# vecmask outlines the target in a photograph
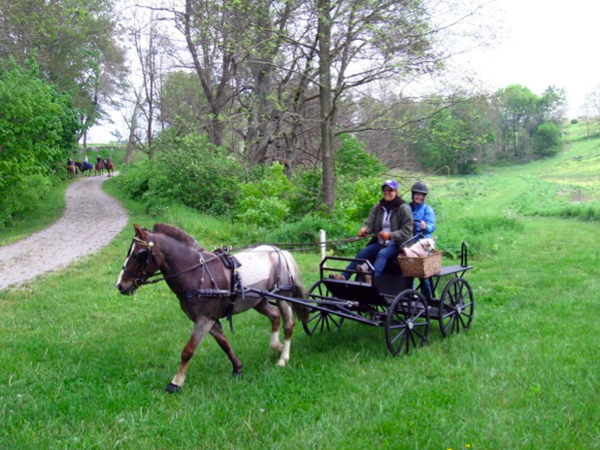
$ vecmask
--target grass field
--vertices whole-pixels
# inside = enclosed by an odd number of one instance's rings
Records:
[[[0,449],[442,449],[600,449],[599,403],[600,346],[596,343],[600,330],[600,278],[597,222],[593,218],[538,214],[549,208],[592,203],[598,200],[599,141],[574,138],[569,150],[551,160],[502,169],[475,177],[439,178],[431,181],[431,199],[439,212],[438,241],[461,235],[478,250],[470,262],[476,267],[466,275],[475,293],[476,313],[471,331],[444,339],[434,325],[427,346],[407,356],[393,358],[386,349],[384,330],[346,322],[338,332],[309,337],[297,326],[289,367],[275,368],[276,357],[268,347],[269,327],[267,319],[253,312],[235,317],[236,334],[227,333],[244,366],[245,376],[232,379],[230,362],[210,337],[203,343],[192,361],[182,393],[170,396],[163,391],[177,369],[180,354],[191,332],[191,324],[180,310],[176,298],[163,283],[142,288],[135,297],[121,297],[113,287],[132,236],[132,227],[119,235],[109,247],[57,274],[45,276],[22,287],[0,293]],[[147,217],[135,203],[122,199],[134,222],[149,226],[161,220],[204,232],[196,237],[206,246],[218,245],[209,232],[217,223],[174,208],[168,217]],[[317,279],[318,255],[296,254],[307,286]],[[108,180],[106,189],[117,196],[113,182]]]

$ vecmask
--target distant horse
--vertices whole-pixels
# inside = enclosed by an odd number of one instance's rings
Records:
[[[166,224],[155,224],[152,231],[134,225],[135,234],[116,284],[117,289],[124,295],[132,295],[142,285],[164,280],[179,299],[182,310],[194,323],[193,332],[182,353],[179,369],[166,389],[170,393],[179,391],[184,383],[188,365],[197,347],[208,333],[214,337],[221,348],[228,356],[233,366],[233,376],[242,373],[242,363],[234,352],[221,327],[219,319],[244,312],[252,308],[269,318],[272,324],[270,346],[279,353],[278,366],[284,366],[289,362],[291,341],[294,324],[293,311],[301,320],[306,320],[309,310],[302,305],[290,304],[282,299],[277,299],[277,307],[270,304],[263,294],[267,291],[281,296],[306,298],[297,264],[290,253],[271,246],[260,246],[234,255],[241,266],[236,270],[225,266],[235,267],[235,261],[223,259],[227,254],[212,253],[201,247],[193,237],[176,227]],[[280,343],[279,330],[282,316],[284,324],[284,343]],[[162,279],[148,280],[159,271]],[[237,282],[236,271],[241,277]]]
[[[87,164],[76,161],[73,163],[76,165],[80,172],[85,174],[86,170],[88,172],[90,172],[86,175],[90,176],[94,167],[94,166],[88,163]]]
[[[95,165],[94,167],[95,171],[95,175],[102,175],[103,173],[104,165],[103,163],[98,161]]]
[[[104,161],[104,166],[106,169],[108,173],[108,177],[111,177],[113,172],[114,172],[114,165],[112,161],[107,159],[105,160]]]
[[[69,178],[76,178],[77,176],[77,168],[75,164],[70,164],[72,165],[68,165],[68,168]]]

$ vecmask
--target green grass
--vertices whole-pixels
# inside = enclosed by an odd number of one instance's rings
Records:
[[[386,348],[384,330],[346,322],[338,332],[307,337],[297,326],[288,368],[275,368],[276,357],[268,347],[269,327],[267,319],[252,312],[235,317],[236,334],[225,331],[244,364],[244,377],[232,379],[230,362],[211,338],[203,342],[191,363],[182,393],[170,396],[163,391],[177,369],[180,354],[191,332],[191,323],[180,310],[176,298],[163,283],[141,288],[135,297],[121,297],[113,287],[133,233],[130,226],[104,250],[60,272],[0,294],[0,448],[5,449],[375,449],[600,449],[598,393],[600,313],[600,272],[596,222],[521,214],[523,197],[541,209],[549,201],[554,184],[545,179],[553,160],[512,168],[476,177],[439,179],[432,183],[432,197],[440,213],[438,235],[442,245],[447,235],[477,240],[480,251],[470,262],[476,266],[466,277],[475,290],[476,314],[471,331],[444,339],[434,323],[428,345],[409,355],[393,359]],[[173,206],[164,217],[149,217],[138,204],[121,198],[110,179],[104,189],[120,198],[130,212],[131,221],[150,227],[155,221],[168,221],[189,230],[206,246],[219,245],[218,221]],[[299,252],[297,256],[307,287],[317,279],[318,256]],[[555,160],[559,166],[587,142],[580,141]],[[539,193],[526,197],[538,185]]]

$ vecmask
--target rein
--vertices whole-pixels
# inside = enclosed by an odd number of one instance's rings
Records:
[[[301,243],[296,244],[292,243],[277,243],[257,244],[244,247],[230,247],[229,250],[232,251],[240,251],[250,249],[262,245],[273,246],[278,247],[284,249],[288,249],[298,251],[307,251],[311,250],[315,247],[321,246],[327,244],[335,245],[336,244],[341,244],[350,243],[373,237],[378,233],[372,233],[374,234],[367,235],[363,237],[356,237],[334,240],[323,242],[319,241],[315,242]]]

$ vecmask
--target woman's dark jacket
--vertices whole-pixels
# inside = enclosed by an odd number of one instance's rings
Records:
[[[390,239],[400,245],[404,242],[413,237],[413,218],[410,208],[405,202],[401,201],[400,204],[392,208],[392,214],[390,220],[391,230],[390,235]],[[367,234],[379,233],[381,231],[383,219],[385,211],[381,203],[372,208],[364,225],[367,230]],[[377,242],[377,236],[375,236],[369,243]]]

